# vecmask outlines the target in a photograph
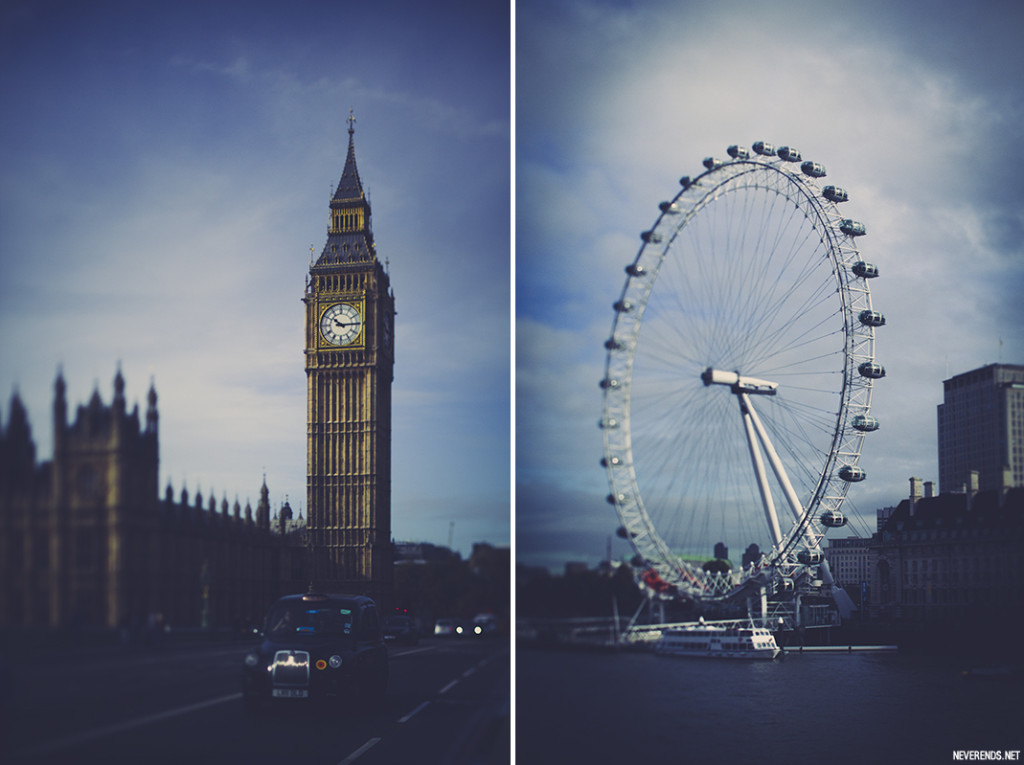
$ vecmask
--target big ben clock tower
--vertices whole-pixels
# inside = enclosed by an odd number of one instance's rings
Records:
[[[312,577],[318,588],[368,595],[386,603],[391,601],[392,576],[390,492],[391,474],[391,386],[393,378],[393,341],[394,301],[387,272],[377,258],[371,227],[371,209],[358,175],[354,149],[354,119],[350,113],[348,153],[340,181],[329,205],[328,239],[318,259],[311,263],[305,298],[305,367],[307,379],[307,532],[312,555]]]

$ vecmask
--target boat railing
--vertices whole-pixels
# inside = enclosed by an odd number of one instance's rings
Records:
[[[691,630],[703,628],[719,628],[723,630],[761,628],[771,628],[767,625],[758,623],[759,619],[752,620],[748,618],[742,619],[714,620],[705,620],[694,622],[676,622],[672,623],[633,625],[622,634],[621,641],[630,644],[643,644],[659,640],[665,632],[676,630]]]

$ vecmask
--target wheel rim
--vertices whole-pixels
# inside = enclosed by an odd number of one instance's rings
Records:
[[[607,347],[602,424],[611,501],[643,567],[664,592],[704,600],[734,596],[753,579],[760,581],[794,578],[809,568],[795,559],[799,551],[817,551],[824,532],[820,519],[824,513],[839,513],[867,431],[853,427],[854,418],[868,418],[873,379],[858,370],[874,361],[874,326],[858,318],[872,307],[866,278],[855,274],[854,264],[861,262],[852,228],[816,181],[777,157],[742,157],[732,162],[706,162],[710,169],[688,183],[662,210],[627,272]],[[699,374],[710,367],[779,382],[778,396],[757,397],[756,407],[800,499],[800,513],[781,512],[782,538],[775,545],[758,508],[762,505],[734,395],[702,384]],[[716,540],[742,549],[756,543],[765,555],[757,567],[731,576],[709,574],[686,558],[710,558]]]

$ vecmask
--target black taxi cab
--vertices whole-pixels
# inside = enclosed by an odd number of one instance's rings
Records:
[[[243,662],[243,696],[247,710],[258,711],[272,701],[293,702],[297,700],[326,701],[355,701],[362,706],[383,701],[389,676],[387,649],[384,642],[377,606],[373,600],[364,596],[310,592],[282,597],[272,605],[266,617],[259,645],[247,653]]]

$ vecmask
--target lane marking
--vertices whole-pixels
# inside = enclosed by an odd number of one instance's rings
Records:
[[[493,659],[497,658],[493,655],[486,657],[476,664],[478,668],[482,668],[490,663]]]
[[[429,651],[436,650],[436,646],[428,646],[426,647],[406,650],[404,651],[394,653],[394,658],[411,655],[418,653]]]
[[[380,737],[375,737],[370,739],[359,748],[354,751],[347,757],[338,763],[338,765],[347,765],[353,762],[382,740]]]
[[[70,735],[36,746],[21,750],[16,753],[18,757],[37,757],[101,738],[113,735],[242,698],[242,692],[232,694],[125,721]],[[472,667],[438,691],[438,695],[444,694],[458,684],[460,679],[472,675],[475,670],[481,668],[495,658],[491,656],[479,662],[476,667]],[[382,739],[378,737],[368,741],[338,764],[344,765],[353,761],[378,743]],[[404,723],[428,706],[430,702],[425,701],[397,722]],[[401,656],[435,650],[436,646],[428,646],[395,654]],[[234,652],[234,649],[226,649],[217,653]]]
[[[438,691],[438,695],[445,694],[459,683],[461,679],[469,678],[478,670],[484,667],[490,660],[490,658],[485,658],[476,665],[469,668],[462,673],[461,676],[454,679]],[[403,724],[428,706],[429,700],[423,702],[408,714],[396,721]]]
[[[459,683],[461,679],[470,677],[476,671],[483,668],[494,657],[488,657],[481,661],[475,666],[471,667],[462,673],[460,677],[454,679],[439,691],[438,690],[438,695],[443,694],[452,689],[455,685]]]
[[[19,755],[32,757],[50,753],[76,745],[161,721],[238,699],[242,697],[243,693],[239,692],[225,696],[200,702],[170,710],[72,735],[21,751]]]
[[[399,723],[404,723],[406,722],[429,705],[430,701],[424,701],[412,711],[397,721]]]

